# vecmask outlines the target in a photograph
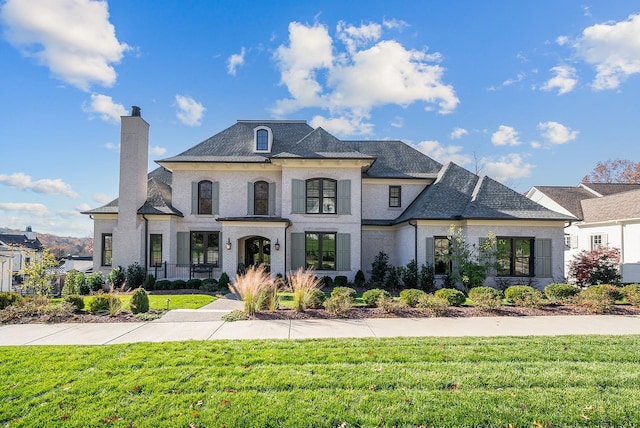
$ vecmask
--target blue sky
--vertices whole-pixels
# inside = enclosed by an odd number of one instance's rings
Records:
[[[640,2],[549,0],[523,1],[279,1],[180,1],[0,0],[0,154],[0,226],[22,229],[31,224],[35,232],[84,237],[92,234],[92,221],[79,212],[100,206],[118,196],[119,116],[129,114],[131,105],[141,106],[143,118],[150,123],[150,170],[157,166],[154,161],[179,153],[242,119],[303,119],[344,139],[401,139],[442,163],[453,161],[472,171],[490,176],[523,193],[534,185],[576,185],[601,161],[620,158],[639,161]]]

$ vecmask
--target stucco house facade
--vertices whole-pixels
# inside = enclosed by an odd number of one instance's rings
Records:
[[[640,184],[604,183],[584,183],[577,186],[534,186],[527,193],[527,197],[557,212],[572,216],[575,219],[565,222],[565,270],[573,258],[580,252],[593,250],[600,246],[620,249],[620,272],[624,283],[640,282]]]
[[[321,128],[313,128],[304,121],[242,120],[180,154],[156,161],[160,167],[147,173],[149,126],[134,106],[131,116],[122,116],[120,190],[119,198],[101,207],[85,212],[94,219],[94,271],[108,272],[112,267],[138,263],[159,276],[195,276],[228,274],[232,279],[239,265],[266,264],[273,274],[285,274],[300,267],[313,267],[321,276],[345,275],[351,280],[360,269],[368,279],[375,256],[382,251],[389,255],[391,265],[402,266],[414,259],[420,264],[437,265],[447,248],[450,226],[460,228],[468,242],[476,243],[490,232],[495,233],[502,245],[512,249],[502,264],[500,275],[534,281],[541,286],[563,276],[563,222],[572,217],[549,210],[490,178],[478,176],[453,163],[444,166],[400,141],[342,141]]]

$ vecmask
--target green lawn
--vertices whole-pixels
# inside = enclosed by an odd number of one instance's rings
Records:
[[[567,337],[497,338],[416,338],[285,341],[196,341],[171,343],[98,346],[0,347],[0,425],[29,427],[36,426],[235,427],[294,426],[306,427],[433,426],[630,426],[640,421],[640,336],[575,336]]]

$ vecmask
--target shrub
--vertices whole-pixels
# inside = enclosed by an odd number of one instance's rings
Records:
[[[334,294],[333,291],[331,297],[324,301],[323,306],[331,313],[336,316],[343,317],[350,310],[353,305],[354,297],[349,293],[340,293]],[[347,287],[339,287],[344,289]]]
[[[575,295],[579,293],[580,289],[570,284],[562,283],[552,283],[547,285],[544,289],[544,293],[549,300],[555,302],[567,302],[571,300]]]
[[[376,307],[379,299],[384,296],[391,297],[389,293],[385,290],[378,288],[368,290],[363,293],[362,298],[365,304],[370,307]]]
[[[50,299],[45,296],[33,295],[20,300],[0,311],[0,323],[9,323],[24,319],[24,317],[38,317],[38,322],[55,322],[66,321],[73,315],[74,309],[73,305],[64,301],[59,304],[51,304]]]
[[[307,304],[307,308],[312,309],[318,309],[322,307],[326,297],[325,293],[321,290],[316,288],[312,290],[308,299]]]
[[[362,270],[358,270],[354,278],[354,282],[355,286],[362,287],[366,282],[365,276]]]
[[[167,290],[171,289],[171,281],[169,280],[163,279],[155,282],[154,288],[157,290]]]
[[[143,284],[143,288],[146,290],[153,290],[155,285],[156,280],[154,276],[152,274],[148,274],[145,279],[144,283]]]
[[[622,288],[622,292],[628,302],[632,305],[636,307],[640,307],[640,284],[631,284]]]
[[[84,272],[78,272],[78,273],[75,278],[76,286],[80,295],[89,295],[92,291],[88,283],[87,282],[87,278]]]
[[[92,298],[89,302],[88,307],[89,312],[93,314],[98,314],[107,313],[110,315],[116,315],[120,311],[121,307],[121,302],[117,297],[110,294],[98,294]]]
[[[148,296],[146,292],[143,288],[137,288],[131,296],[130,303],[130,309],[133,314],[144,313],[149,312],[149,300]]]
[[[448,300],[439,296],[431,294],[426,294],[421,297],[418,303],[417,307],[424,310],[428,315],[433,316],[441,316],[446,314],[450,305]]]
[[[229,285],[230,281],[229,277],[226,272],[223,272],[218,280],[218,286],[219,290],[225,292],[229,290]]]
[[[432,291],[435,287],[435,274],[433,266],[429,264],[430,265],[422,265],[420,271],[418,279],[419,284],[419,288],[426,292]]]
[[[202,280],[198,278],[194,278],[189,280],[186,282],[186,288],[189,289],[198,289],[200,288],[202,284]]]
[[[293,272],[289,272],[287,279],[287,286],[293,291],[293,307],[295,311],[300,312],[304,311],[307,307],[310,298],[313,291],[319,288],[321,284],[321,280],[316,277],[314,271],[310,269],[304,270],[300,268]]]
[[[461,280],[464,286],[468,289],[476,287],[483,286],[485,280],[487,276],[487,267],[484,265],[472,262],[463,263],[461,275]]]
[[[107,276],[107,283],[112,287],[116,289],[121,287],[124,283],[126,279],[126,275],[121,265],[112,269]]]
[[[105,285],[105,281],[103,276],[101,272],[94,272],[94,273],[87,275],[85,281],[88,288],[93,292],[98,292],[103,290]]]
[[[331,297],[341,296],[345,295],[349,297],[352,301],[354,300],[357,293],[356,292],[353,288],[347,287],[334,287],[334,288],[331,293]]]
[[[485,286],[479,286],[471,289],[469,293],[469,298],[473,300],[475,306],[481,309],[488,310],[494,310],[502,305],[502,293],[498,290],[494,288]]]
[[[504,293],[506,300],[520,307],[538,307],[542,305],[543,296],[541,292],[530,286],[522,285],[515,285],[507,288]]]
[[[185,280],[178,279],[171,281],[171,289],[175,290],[186,289],[186,284],[187,284]]]
[[[244,320],[248,320],[249,318],[247,314],[245,312],[235,309],[221,317],[222,320],[227,322],[231,322]]]
[[[464,303],[466,299],[464,294],[460,290],[448,288],[444,288],[436,291],[434,296],[446,300],[449,306],[460,306]]]
[[[199,288],[202,291],[210,292],[214,292],[218,290],[218,283],[216,279],[212,278],[208,278],[201,281],[203,282]]]
[[[339,275],[335,277],[333,281],[333,286],[336,287],[344,287],[348,285],[348,278],[345,276]]]
[[[611,292],[606,286],[600,285],[594,285],[580,291],[576,298],[576,303],[592,313],[602,314],[610,312],[615,302]]]
[[[125,277],[126,275],[126,287],[129,289],[136,289],[142,286],[145,280],[146,272],[144,268],[139,263],[135,262],[127,267]]]
[[[619,284],[621,279],[618,269],[620,257],[620,250],[616,248],[608,248],[600,247],[594,250],[581,252],[575,256],[569,265],[569,275],[575,279],[576,283],[580,288],[588,285],[609,284]]]
[[[406,289],[401,291],[399,296],[401,301],[405,303],[411,307],[416,307],[418,303],[420,298],[427,294],[424,291],[416,289]]]
[[[392,266],[388,266],[386,275],[384,281],[384,287],[388,290],[392,290],[398,288],[400,283],[400,272],[397,267]]]
[[[235,281],[230,286],[234,293],[238,294],[244,302],[244,311],[250,316],[254,315],[259,308],[260,298],[260,294],[265,288],[270,286],[273,282],[269,274],[265,270],[264,264],[257,266],[250,266],[243,275],[236,274]]]
[[[80,311],[84,309],[85,305],[84,299],[83,296],[77,295],[68,295],[64,297],[64,301],[69,303],[70,304],[74,307],[76,311]]]
[[[418,287],[418,265],[415,259],[410,260],[406,266],[400,269],[400,276],[404,287],[410,289],[414,289]]]
[[[323,276],[320,281],[321,281],[321,286],[324,287],[333,287],[333,279],[329,276]]]
[[[73,270],[68,271],[64,280],[64,284],[61,293],[63,297],[70,295],[76,295],[80,293],[79,287],[77,283],[77,279],[81,273],[74,269]]]
[[[0,310],[19,302],[22,301],[23,297],[19,293],[15,292],[0,292]]]
[[[387,254],[383,252],[379,252],[377,256],[376,256],[372,264],[371,283],[383,283],[387,275],[387,271],[389,266],[389,259]]]
[[[376,306],[382,309],[388,313],[397,313],[402,311],[407,305],[402,301],[394,299],[391,295],[387,293],[382,295],[376,302]]]

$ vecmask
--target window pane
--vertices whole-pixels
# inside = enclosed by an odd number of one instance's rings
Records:
[[[319,199],[315,199],[307,198],[307,203],[306,212],[309,213],[319,213]]]
[[[306,268],[318,269],[318,263],[320,258],[319,249],[319,238],[318,234],[306,234],[305,252],[306,254]]]
[[[212,181],[203,181],[198,183],[198,214],[212,214]]]
[[[326,197],[335,198],[336,194],[336,187],[337,185],[335,181],[331,180],[323,180],[323,197]]]
[[[326,270],[335,270],[335,234],[322,234],[322,252],[321,269]]]
[[[320,194],[320,184],[319,180],[308,180],[306,184],[307,195],[308,199],[310,197],[315,198],[319,198]]]
[[[266,130],[258,130],[256,135],[257,139],[257,147],[256,145],[257,150],[268,150],[268,131]]]
[[[205,263],[204,250],[204,244],[205,234],[202,232],[191,232],[191,264],[201,264]]]
[[[207,238],[206,247],[206,252],[205,263],[214,265],[218,267],[219,253],[219,247],[218,238],[219,236],[217,232],[210,232],[206,234]]]
[[[102,240],[102,266],[108,266],[112,265],[112,234],[104,234]]]
[[[389,189],[389,206],[392,207],[400,207],[401,203],[401,187],[399,186],[390,186]]]
[[[524,239],[514,239],[515,243],[514,276],[529,276],[531,271],[530,269],[531,251],[531,239],[528,238]]]
[[[335,213],[336,211],[336,203],[335,198],[331,199],[327,198],[324,198],[323,201],[322,212],[325,213]]]
[[[150,241],[150,266],[158,266],[162,264],[162,234],[150,234]]]
[[[254,215],[267,215],[268,213],[269,190],[269,186],[267,182],[263,181],[259,181],[254,184]]]
[[[503,275],[507,276],[511,274],[511,239],[501,238],[497,238],[497,251],[496,260],[498,265],[497,272],[498,275]]]
[[[447,274],[450,270],[450,263],[449,259],[450,249],[450,242],[448,238],[442,237],[436,237],[434,241],[434,264],[435,262],[434,271],[435,274]]]

